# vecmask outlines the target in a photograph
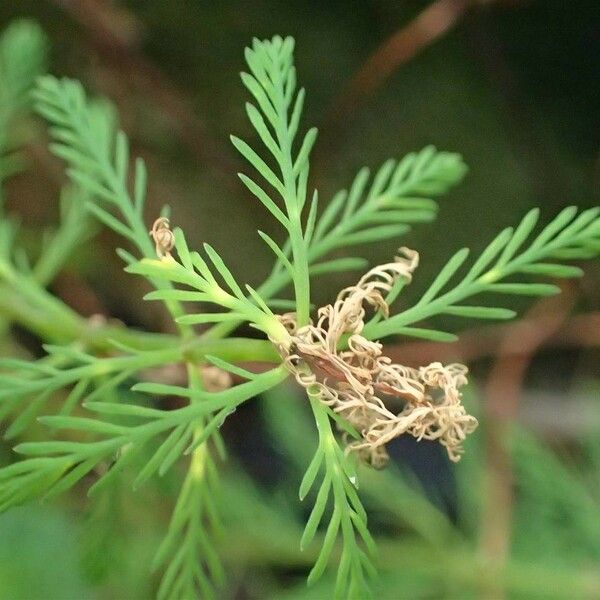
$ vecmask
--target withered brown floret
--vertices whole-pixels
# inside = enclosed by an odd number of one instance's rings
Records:
[[[383,352],[383,345],[362,336],[367,306],[387,317],[390,310],[385,298],[400,277],[408,284],[418,264],[418,253],[407,248],[400,248],[400,254],[393,263],[377,266],[366,273],[357,284],[340,291],[334,304],[319,308],[317,322],[298,328],[293,313],[281,315],[280,319],[290,334],[292,343],[277,345],[287,368],[308,392],[347,420],[361,434],[361,439],[351,441],[346,447],[377,468],[385,465],[388,459],[385,444],[406,432],[418,439],[438,440],[446,449],[451,460],[457,462],[463,453],[462,442],[477,426],[477,419],[467,414],[462,402],[459,388],[467,383],[467,368],[460,364],[443,365],[437,362],[417,369],[394,363]],[[405,403],[401,411],[392,411],[384,401],[385,396],[394,396]],[[348,336],[345,349],[339,350],[343,336]]]

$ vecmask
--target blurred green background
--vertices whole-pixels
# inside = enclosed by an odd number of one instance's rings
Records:
[[[422,265],[406,296],[415,298],[452,252],[465,244],[478,252],[502,227],[516,223],[529,207],[541,206],[546,221],[566,205],[598,205],[600,10],[596,1],[527,0],[427,1],[405,0],[255,1],[145,0],[112,2],[100,0],[5,0],[0,5],[0,28],[18,16],[37,20],[50,38],[51,72],[81,79],[90,93],[107,96],[116,104],[134,152],[146,158],[150,175],[149,211],[170,204],[173,223],[184,227],[190,244],[212,243],[232,268],[254,284],[269,270],[270,256],[255,232],[259,228],[279,240],[280,232],[236,179],[241,164],[227,138],[232,133],[253,137],[243,109],[246,95],[237,75],[243,67],[243,50],[253,36],[294,35],[299,79],[308,92],[304,122],[321,130],[310,172],[323,202],[349,183],[360,166],[374,167],[429,144],[463,154],[471,170],[463,184],[441,201],[438,221],[416,228],[401,242],[420,251]],[[600,597],[600,434],[598,336],[582,345],[558,332],[542,350],[534,351],[518,393],[520,426],[514,428],[485,415],[489,375],[499,368],[498,349],[468,356],[476,377],[468,398],[484,422],[463,463],[451,470],[437,450],[408,443],[397,447],[398,468],[405,473],[365,474],[364,495],[382,544],[380,598]],[[135,496],[126,488],[92,509],[76,494],[59,505],[25,508],[0,516],[0,598],[149,598],[157,582],[146,567],[163,532],[177,484],[178,473]],[[298,405],[269,398],[235,415],[225,432],[234,451],[224,491],[226,534],[221,544],[232,578],[223,598],[327,598],[327,586],[307,591],[302,580],[312,556],[298,550],[303,513],[295,492],[309,447],[299,433],[308,421]],[[140,305],[141,288],[123,273],[114,252],[117,239],[103,232],[56,281],[53,290],[85,314],[104,313],[155,331],[167,327],[158,309]],[[29,169],[8,182],[8,205],[33,231],[56,220],[58,191],[64,180],[60,164],[46,152],[42,125],[28,148]],[[503,528],[509,555],[497,571],[485,541],[493,503],[505,500],[493,492],[495,477],[514,498],[509,529]],[[600,306],[600,272],[596,262],[570,292],[576,313],[597,325]],[[375,71],[366,61],[399,34],[409,54],[384,55],[385,76],[372,88],[356,74]],[[317,304],[329,301],[348,277],[321,280],[314,297]],[[397,243],[387,241],[364,248],[364,255],[379,262],[393,256]],[[493,452],[498,439],[514,463],[507,474]],[[425,15],[442,33],[413,25]],[[250,419],[257,426],[254,436],[243,435]],[[299,443],[280,448],[282,436]],[[278,398],[292,398],[296,392],[285,389]],[[542,308],[551,313],[562,308],[551,304]]]

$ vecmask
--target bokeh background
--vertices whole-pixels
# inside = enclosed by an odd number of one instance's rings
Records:
[[[477,252],[502,228],[516,223],[529,208],[540,205],[546,221],[570,203],[585,208],[598,205],[600,85],[600,9],[594,0],[350,0],[308,1],[266,0],[206,2],[198,0],[6,0],[0,4],[0,28],[19,16],[37,20],[50,39],[50,72],[80,79],[89,91],[114,101],[135,153],[146,159],[150,175],[149,223],[165,203],[172,207],[172,222],[185,228],[190,244],[212,243],[235,272],[256,284],[268,271],[271,259],[255,229],[277,236],[277,228],[244,190],[235,175],[242,165],[228,139],[229,133],[253,137],[243,109],[247,97],[237,74],[243,69],[243,49],[254,36],[294,35],[299,78],[308,91],[304,123],[320,127],[311,170],[322,201],[349,184],[355,172],[428,145],[462,153],[471,170],[462,184],[441,200],[438,221],[417,227],[401,242],[420,251],[422,265],[405,298],[416,298],[449,256],[465,244]],[[396,467],[382,475],[365,474],[365,501],[372,511],[375,530],[383,536],[381,597],[390,598],[586,597],[600,597],[600,269],[588,263],[585,279],[566,285],[562,297],[535,303],[510,301],[525,315],[516,325],[472,328],[452,347],[398,340],[394,351],[408,362],[466,360],[475,374],[467,399],[483,422],[463,464],[451,468],[438,447],[401,441],[395,449]],[[0,517],[0,598],[148,598],[157,583],[147,568],[153,545],[162,535],[177,486],[177,475],[136,496],[125,490],[92,513],[77,495],[52,506],[27,507]],[[298,401],[285,413],[274,395],[236,413],[224,430],[234,456],[225,488],[228,529],[222,548],[232,578],[223,598],[326,598],[326,588],[305,589],[303,578],[311,558],[297,549],[303,514],[294,492],[310,445],[311,428]],[[81,250],[53,285],[53,291],[86,315],[104,313],[137,327],[161,331],[170,327],[159,309],[139,302],[144,289],[121,272],[113,235],[103,232]],[[65,179],[61,164],[47,153],[42,123],[26,149],[30,167],[7,184],[7,203],[33,233],[56,221],[58,192]],[[340,276],[318,282],[315,303],[328,302],[349,278]],[[364,247],[364,256],[379,261],[392,256],[398,243],[392,240]],[[278,398],[294,398],[295,390],[284,390]],[[443,327],[458,331],[460,323],[445,322]]]

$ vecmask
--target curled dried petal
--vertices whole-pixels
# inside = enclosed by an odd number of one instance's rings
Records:
[[[170,252],[173,248],[175,244],[175,237],[173,231],[171,231],[169,219],[165,217],[160,217],[154,221],[151,231],[149,233],[155,243],[155,250],[158,258],[162,259],[171,256]]]

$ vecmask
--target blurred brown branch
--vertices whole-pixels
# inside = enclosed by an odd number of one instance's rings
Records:
[[[326,154],[334,140],[338,139],[340,130],[348,120],[362,105],[366,100],[376,94],[386,81],[394,72],[451,30],[478,0],[436,0],[415,17],[412,21],[398,29],[395,33],[383,41],[358,69],[346,85],[340,95],[336,97],[321,129],[323,133],[319,141],[320,159]]]
[[[521,339],[528,340],[540,340],[535,349],[546,347],[561,348],[600,347],[600,312],[592,312],[573,316],[564,322],[564,316],[556,328],[554,324],[556,316],[551,314],[540,314],[538,308],[531,310],[527,317],[508,325],[499,325],[477,328],[461,333],[460,339],[454,343],[434,342],[412,342],[386,345],[386,355],[390,356],[394,362],[415,366],[430,363],[434,361],[446,362],[458,360],[466,363],[501,353],[505,360],[514,357],[519,361],[524,355],[529,363],[532,351],[530,345],[518,343]],[[263,372],[273,367],[271,363],[244,363],[248,369],[255,372]],[[509,346],[505,340],[513,340]]]
[[[510,425],[516,418],[525,376],[536,351],[561,329],[574,305],[576,297],[575,288],[571,285],[563,287],[563,293],[556,297],[541,300],[532,307],[523,321],[517,324],[505,334],[502,340],[486,386],[484,408],[486,415],[486,457],[484,500],[481,527],[481,551],[485,560],[496,567],[503,567],[509,558],[513,504],[513,475],[510,449],[507,445]],[[492,588],[484,592],[497,599],[504,596],[503,590],[492,583]],[[534,327],[526,322],[532,319],[538,324]]]
[[[389,347],[389,355],[395,360],[401,359],[406,363],[412,365],[424,364],[436,360],[443,362],[453,360],[468,362],[486,357],[495,355],[502,341],[507,338],[516,339],[516,335],[524,335],[528,338],[546,330],[549,318],[531,313],[521,320],[507,325],[496,325],[468,330],[460,334],[460,339],[452,344],[440,342],[416,342],[404,343]],[[600,312],[591,312],[573,316],[556,330],[550,330],[540,345],[559,348],[568,347],[600,347]],[[509,349],[505,347],[504,351],[518,357],[529,352],[525,346],[516,343]]]
[[[176,86],[167,75],[144,55],[141,49],[141,42],[144,28],[134,14],[103,0],[49,0],[69,14],[74,21],[82,25],[87,32],[94,46],[108,64],[117,72],[123,82],[136,88],[146,97],[152,100],[168,118],[172,129],[200,164],[209,166],[223,181],[226,185],[235,185],[231,174],[239,170],[232,153],[210,136],[201,120],[194,111],[185,93]]]
[[[342,122],[350,113],[355,111],[366,98],[373,95],[398,68],[409,61],[453,28],[470,7],[474,4],[473,0],[437,0],[427,7],[413,20],[384,41],[367,59],[352,78],[336,103],[336,115]]]

